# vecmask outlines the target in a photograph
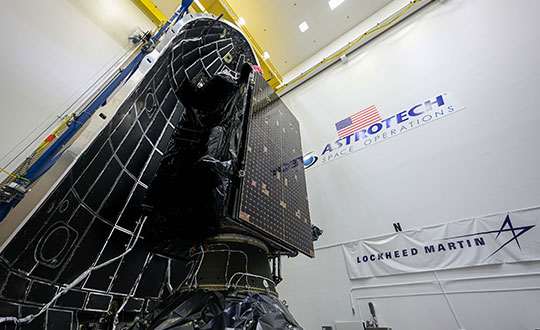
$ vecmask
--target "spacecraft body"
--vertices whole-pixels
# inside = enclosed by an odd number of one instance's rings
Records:
[[[191,15],[183,20],[142,80],[122,104],[110,122],[78,159],[62,180],[0,253],[0,315],[20,318],[35,315],[30,323],[22,324],[22,329],[115,328],[118,324],[135,329],[292,329],[300,327],[277,296],[276,285],[279,278],[268,262],[282,255],[294,256],[299,252],[313,257],[313,239],[308,207],[298,122],[260,74],[251,68],[258,62],[244,35],[232,25],[211,15]],[[20,325],[5,322],[0,325],[10,329]]]

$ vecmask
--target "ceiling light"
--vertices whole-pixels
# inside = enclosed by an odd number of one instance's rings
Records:
[[[301,32],[304,32],[309,29],[309,27],[306,21],[304,21],[298,25],[299,28]]]
[[[239,17],[239,19],[237,21],[238,25],[241,26],[245,25],[246,23],[245,19],[243,17]]]
[[[337,7],[346,0],[329,0],[328,3],[330,7],[331,10],[333,10]]]
[[[266,50],[263,54],[263,59],[266,60],[270,58],[270,56],[268,52]]]

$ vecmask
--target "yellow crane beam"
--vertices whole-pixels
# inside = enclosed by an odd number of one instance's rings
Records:
[[[148,0],[133,0],[134,3],[153,21],[157,26],[161,26],[163,24],[168,20],[166,16],[156,7],[152,1]]]

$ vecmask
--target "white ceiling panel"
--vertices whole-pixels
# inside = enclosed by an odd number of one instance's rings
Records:
[[[386,5],[393,0],[345,0],[332,11],[327,0],[227,0],[237,15],[244,18],[246,27],[263,50],[269,53],[271,62],[281,74],[285,74],[308,58],[316,53]],[[309,27],[305,32],[300,32],[299,25],[305,21]]]

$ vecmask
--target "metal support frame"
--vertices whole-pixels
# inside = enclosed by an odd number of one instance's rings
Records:
[[[276,285],[280,283],[283,280],[281,272],[281,268],[282,264],[281,259],[281,255],[276,255],[272,257],[272,278]]]

